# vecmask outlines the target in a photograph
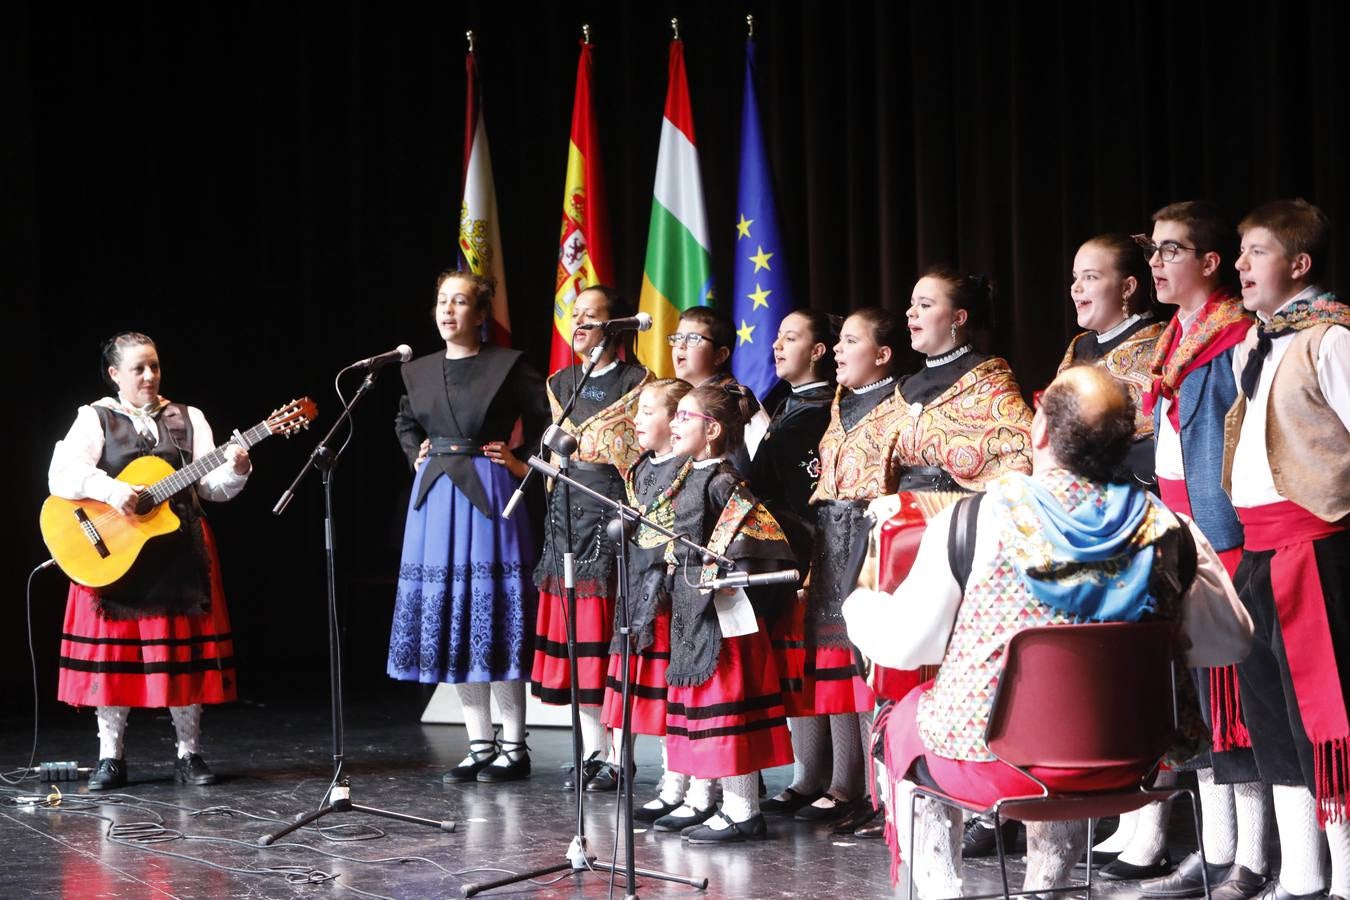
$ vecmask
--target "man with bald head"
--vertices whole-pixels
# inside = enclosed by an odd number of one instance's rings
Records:
[[[842,607],[851,640],[875,663],[902,669],[941,664],[935,681],[920,686],[896,706],[885,728],[886,751],[899,832],[907,831],[905,796],[915,780],[979,805],[991,806],[999,797],[1039,792],[1034,784],[993,757],[983,739],[1008,637],[1021,629],[1096,621],[1136,622],[1156,618],[1179,619],[1188,666],[1225,665],[1242,659],[1251,642],[1252,625],[1212,547],[1190,521],[1176,516],[1137,484],[1111,483],[1133,440],[1134,404],[1123,387],[1099,367],[1081,366],[1064,371],[1045,392],[1032,423],[1033,474],[1011,473],[988,483],[985,494],[963,500],[930,521],[909,575],[893,594],[859,590]],[[920,802],[914,880],[923,897],[960,894],[960,818],[947,808]],[[1028,824],[1028,864],[1024,891],[1064,886],[1087,841],[1086,823],[1032,822]],[[1144,773],[1131,768],[1107,772],[1040,769],[1036,777],[1059,789],[1107,789],[1134,784]],[[966,551],[949,555],[949,545],[962,546],[956,527],[973,513],[974,530]],[[903,836],[892,844],[893,853],[908,843]]]

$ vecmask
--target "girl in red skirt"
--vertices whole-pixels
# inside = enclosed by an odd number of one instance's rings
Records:
[[[635,733],[662,737],[663,772],[658,796],[634,811],[635,821],[652,822],[672,812],[683,803],[688,777],[669,769],[664,738],[666,731],[667,670],[670,657],[670,577],[664,556],[665,538],[653,532],[643,531],[628,549],[628,586],[629,622],[634,637],[630,665],[631,730]],[[673,493],[688,470],[688,460],[672,451],[671,421],[679,401],[690,391],[690,384],[678,379],[663,379],[647,384],[642,390],[635,419],[637,443],[645,452],[627,475],[628,502],[647,516],[669,515]],[[622,650],[617,610],[602,716],[604,723],[613,729],[616,760],[622,741]]]
[[[797,804],[828,784],[827,793],[796,811],[796,819],[831,824],[864,810],[864,737],[868,730],[859,717],[870,723],[874,697],[860,673],[856,650],[849,641],[840,609],[843,600],[856,586],[846,564],[855,547],[866,542],[870,525],[865,513],[870,500],[897,490],[899,471],[894,455],[899,434],[896,423],[904,408],[897,395],[892,372],[906,334],[900,320],[884,310],[873,308],[856,311],[844,321],[835,351],[837,391],[829,421],[818,448],[820,475],[811,503],[816,513],[815,545],[807,595],[804,691],[811,715],[794,721],[794,736],[803,753],[801,780],[777,799],[786,805]]]
[[[681,830],[691,843],[731,842],[766,836],[764,820],[758,809],[758,770],[788,763],[792,757],[778,672],[770,646],[766,615],[776,612],[793,587],[752,589],[753,601],[742,591],[704,592],[698,585],[719,575],[718,568],[684,547],[671,545],[669,558],[674,564],[666,732],[669,768],[692,776],[693,782],[682,806],[655,823],[658,830]],[[758,503],[723,457],[739,449],[752,406],[743,386],[733,384],[695,388],[680,401],[672,428],[674,451],[693,460],[673,497],[672,529],[737,562],[740,569],[765,571],[792,567],[792,553],[777,522]],[[720,809],[712,809],[709,780],[720,779],[725,797]]]
[[[215,777],[198,752],[201,704],[233,701],[236,691],[232,642],[214,541],[202,515],[200,500],[229,500],[241,490],[252,469],[246,450],[231,443],[220,466],[168,501],[182,523],[179,530],[146,543],[130,572],[110,587],[94,590],[72,582],[69,592],[61,645],[58,697],[67,704],[96,708],[100,742],[99,765],[89,780],[89,790],[114,790],[128,783],[123,744],[130,707],[169,708],[177,734],[175,777],[180,783],[213,784]],[[112,514],[135,518],[142,485],[132,485],[113,477],[136,458],[152,454],[178,469],[213,450],[213,433],[199,409],[166,400],[159,393],[161,371],[155,343],[143,334],[124,332],[104,343],[105,379],[116,394],[79,408],[74,424],[55,448],[49,471],[49,490],[54,496],[107,503]]]
[[[550,496],[541,559],[534,576],[540,592],[531,678],[534,694],[547,704],[569,704],[572,692],[567,636],[567,600],[563,582],[565,553],[570,550],[574,559],[577,684],[583,754],[587,757],[580,776],[587,791],[613,791],[617,785],[617,769],[603,757],[610,746],[601,715],[614,613],[615,550],[605,531],[610,516],[606,507],[579,490],[569,491],[571,510],[563,506],[564,490],[556,485]],[[624,498],[624,476],[639,455],[632,424],[640,389],[649,377],[645,368],[618,358],[619,345],[613,343],[598,360],[562,428],[577,438],[578,447],[571,457],[571,476],[599,493],[618,500]],[[597,285],[580,292],[572,308],[575,353],[588,356],[602,343],[604,330],[579,326],[599,324],[630,312],[613,289]],[[575,364],[552,375],[547,382],[550,405],[556,418],[580,381],[581,366]],[[567,548],[569,515],[572,541]]]

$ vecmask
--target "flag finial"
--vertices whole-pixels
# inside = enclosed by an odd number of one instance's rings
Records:
[[[678,41],[680,40],[679,26],[679,22],[678,18],[671,18],[670,22],[673,34],[673,40]]]
[[[747,36],[750,40],[754,38],[754,32],[755,22],[753,14],[746,14]]]
[[[588,23],[582,25],[583,42],[588,45],[591,43],[591,27]]]
[[[466,33],[466,37],[468,49],[468,52],[472,53],[475,52],[475,32],[469,29]]]

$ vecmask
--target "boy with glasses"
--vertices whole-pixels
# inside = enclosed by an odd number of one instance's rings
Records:
[[[676,377],[696,387],[706,384],[726,384],[736,382],[731,373],[731,360],[736,338],[735,325],[725,311],[707,306],[697,306],[685,310],[681,313],[676,333],[667,335]],[[769,424],[769,417],[752,393],[753,418],[745,425],[744,445],[733,454],[732,463],[742,473],[749,472],[749,464]]]
[[[1168,507],[1191,516],[1232,575],[1242,552],[1243,529],[1220,483],[1224,417],[1237,392],[1228,374],[1234,349],[1250,328],[1251,318],[1224,284],[1224,258],[1230,255],[1231,225],[1216,205],[1201,200],[1170,204],[1154,213],[1152,235],[1135,237],[1148,257],[1158,300],[1178,308],[1159,339],[1151,365],[1154,380],[1144,405],[1154,413],[1156,441],[1155,461],[1160,495]],[[1212,727],[1213,751],[1195,760],[1204,816],[1205,859],[1216,898],[1243,900],[1264,888],[1268,866],[1264,853],[1268,795],[1260,780],[1242,717],[1236,671],[1231,667],[1195,671],[1197,691],[1206,720]],[[1142,877],[1138,868],[1157,861],[1165,844],[1168,806],[1159,803],[1140,812],[1128,846],[1104,874],[1119,877]],[[1203,885],[1199,853],[1187,857],[1173,874],[1143,883],[1142,896],[1170,898],[1202,895]]]

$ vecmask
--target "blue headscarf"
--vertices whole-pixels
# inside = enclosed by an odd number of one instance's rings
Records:
[[[1174,518],[1158,516],[1159,509],[1145,491],[1133,484],[1088,484],[1086,499],[1067,508],[1049,488],[1028,476],[1004,479],[990,490],[1007,506],[1014,522],[1014,538],[1007,542],[1016,571],[1037,600],[1080,621],[1137,621],[1156,607],[1156,600],[1148,589],[1155,554],[1153,544],[1176,522]]]

